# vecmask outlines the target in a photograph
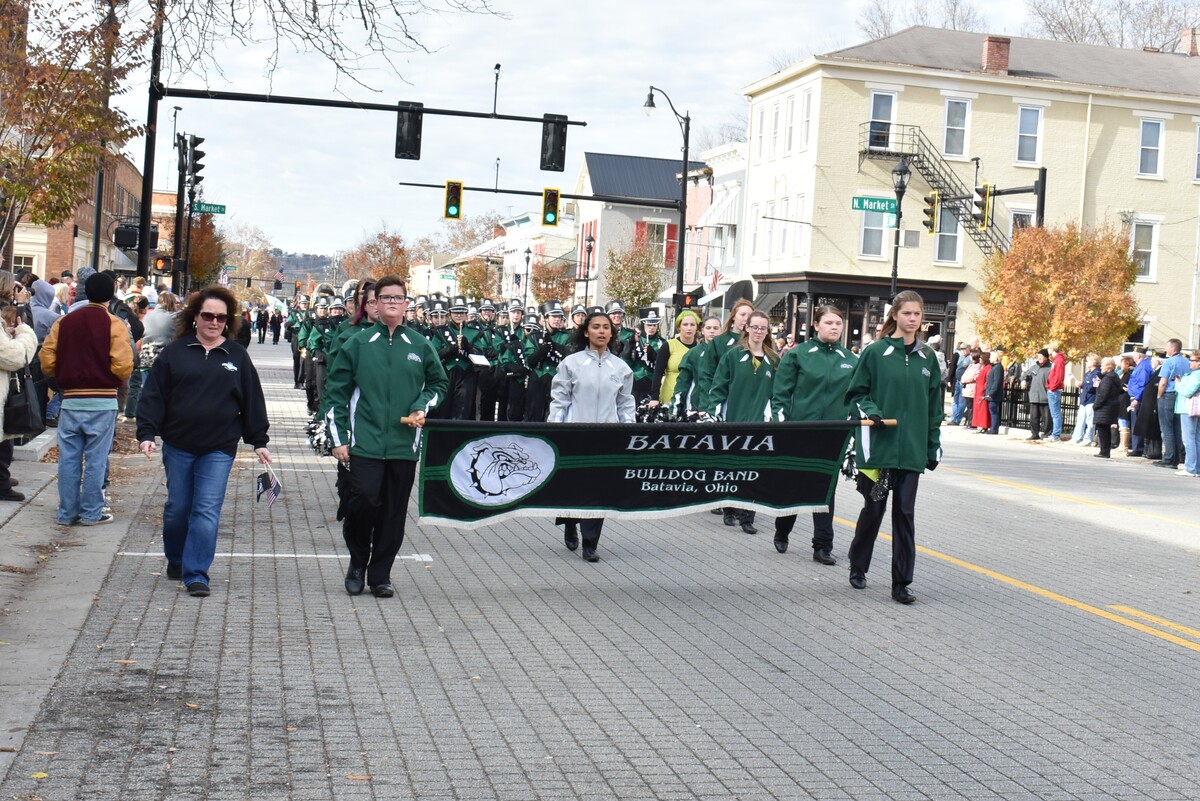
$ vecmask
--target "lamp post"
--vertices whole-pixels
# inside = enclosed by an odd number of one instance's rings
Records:
[[[896,227],[890,288],[890,297],[894,298],[897,291],[898,265],[898,255],[900,246],[901,230],[900,224],[902,217],[902,201],[911,177],[911,172],[907,164],[906,159],[902,158],[892,171],[892,181],[897,201],[896,220]]]
[[[690,116],[685,112],[682,116],[678,113],[669,97],[663,90],[651,86],[643,107],[649,117],[656,109],[653,96],[656,91],[666,99],[671,110],[680,126],[683,137],[681,182],[681,194],[679,204],[680,219],[679,223],[676,259],[676,294],[683,293],[683,282],[685,259],[685,243],[687,196],[687,182],[689,167]]]
[[[530,273],[530,264],[532,252],[528,246],[524,252],[526,270],[524,284],[524,298],[522,308],[523,313],[528,306],[528,300]]]
[[[588,306],[589,290],[589,286],[592,268],[592,262],[591,258],[595,241],[593,236],[589,233],[585,240],[585,291],[583,301],[584,306]]]

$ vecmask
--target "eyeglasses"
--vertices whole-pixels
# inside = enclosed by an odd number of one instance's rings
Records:
[[[405,296],[378,296],[376,300],[380,303],[389,304],[399,304],[406,300]]]
[[[224,323],[228,318],[228,314],[222,313],[217,314],[215,313],[203,311],[198,314],[205,322],[215,322]]]
[[[754,332],[767,332],[769,329],[765,326],[748,326],[747,329]]]

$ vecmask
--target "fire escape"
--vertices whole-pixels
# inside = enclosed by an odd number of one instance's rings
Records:
[[[939,193],[942,209],[953,213],[962,229],[975,243],[986,257],[1005,252],[1010,248],[1010,240],[991,219],[986,228],[981,229],[972,215],[974,210],[972,199],[974,188],[964,183],[919,126],[903,125],[875,121],[860,124],[859,167],[866,158],[894,162],[902,158],[924,179],[931,189]]]

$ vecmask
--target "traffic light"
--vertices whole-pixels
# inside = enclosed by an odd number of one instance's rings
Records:
[[[929,234],[935,234],[937,229],[937,220],[940,207],[940,200],[939,193],[935,190],[924,197],[925,207],[923,210],[924,219],[922,223]]]
[[[421,141],[423,118],[423,103],[399,102],[398,109],[395,155],[397,159],[419,160],[421,151]]]
[[[560,189],[545,188],[543,192],[542,201],[542,226],[557,226],[559,219],[559,205]]]
[[[979,187],[974,188],[972,217],[975,221],[979,230],[985,230],[991,223],[993,199],[991,194],[992,186],[986,183]]]
[[[190,135],[188,145],[188,164],[193,188],[203,181],[203,176],[198,175],[204,168],[202,160],[206,153],[198,149],[198,146],[206,140],[204,138],[194,135]]]
[[[172,258],[168,256],[156,255],[154,259],[154,271],[160,273],[166,274],[171,272],[172,268]]]
[[[691,293],[675,293],[672,300],[673,306],[679,309],[693,309],[698,307],[699,303],[699,297],[698,293],[693,292]]]
[[[462,194],[463,186],[462,182],[452,181],[448,181],[446,185],[444,211],[444,219],[460,220],[462,212]]]
[[[135,223],[120,223],[115,230],[113,236],[113,244],[118,248],[124,250],[132,250],[138,247],[140,232],[139,226]]]
[[[541,141],[541,148],[540,169],[546,171],[565,171],[565,154],[567,130],[567,119],[566,115],[546,114],[543,117],[543,125]]]

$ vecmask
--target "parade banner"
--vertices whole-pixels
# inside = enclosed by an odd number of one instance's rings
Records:
[[[856,422],[761,423],[581,424],[495,423],[431,420],[425,425],[419,482],[419,523],[470,529],[517,517],[602,517],[616,519],[655,519],[730,506],[777,515],[828,510],[851,435],[860,425]]]

